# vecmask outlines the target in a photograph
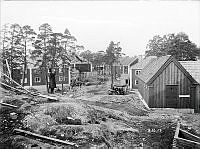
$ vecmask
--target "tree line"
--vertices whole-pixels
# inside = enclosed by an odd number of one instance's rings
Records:
[[[102,65],[109,65],[111,69],[111,78],[113,78],[113,64],[119,61],[119,58],[123,55],[121,46],[120,48],[119,42],[115,43],[111,41],[105,51],[93,52],[89,50],[83,50],[84,46],[77,45],[77,40],[70,32],[66,27],[63,33],[59,33],[53,32],[52,27],[47,23],[43,23],[45,24],[40,25],[37,34],[29,25],[21,26],[18,24],[5,24],[1,31],[1,59],[7,60],[10,67],[11,72],[17,68],[22,70],[22,85],[24,85],[25,73],[28,64],[32,64],[35,66],[37,66],[45,72],[46,79],[46,83],[48,86],[48,68],[60,67],[64,69],[65,66],[70,64],[71,60],[70,55],[80,53],[80,56],[89,62],[91,62],[94,67]],[[147,44],[145,55],[148,56],[154,56],[173,55],[178,61],[197,60],[200,56],[200,48],[194,43],[190,40],[187,34],[182,32],[174,35],[174,33],[161,36],[159,35],[154,36]]]
[[[200,48],[194,43],[190,40],[188,35],[182,32],[176,34],[174,33],[173,33],[161,36],[159,35],[154,36],[153,39],[149,40],[147,47],[145,52],[146,56],[156,56],[173,55],[177,60],[182,61],[196,61],[199,57],[200,59]]]
[[[11,71],[11,77],[12,77],[14,69],[18,69],[22,70],[22,86],[24,86],[25,76],[26,70],[29,63],[43,70],[45,74],[47,88],[48,90],[48,68],[60,67],[64,69],[65,65],[69,65],[72,60],[70,56],[74,54],[75,55],[85,48],[77,44],[77,40],[70,32],[67,27],[63,33],[59,33],[53,32],[52,28],[47,22],[39,26],[38,33],[29,25],[21,26],[18,24],[6,24],[2,27],[1,34],[1,60],[7,60]],[[88,50],[81,52],[80,56],[86,60],[92,63],[94,67],[99,65],[104,64],[110,65],[112,71],[113,63],[117,61],[122,54],[122,49],[119,45],[119,42],[115,43],[111,41],[105,52],[101,51],[94,53]]]
[[[160,35],[156,35],[151,39],[148,41],[145,52],[145,56],[160,56],[171,55],[175,57],[178,61],[195,61],[200,58],[200,48],[194,43],[190,40],[188,35],[182,32],[176,34],[174,33],[169,34],[161,36]],[[92,62],[93,66],[98,66],[104,64],[110,65],[116,61],[123,55],[124,55],[122,52],[122,48],[118,46],[118,49],[116,45],[120,45],[117,43],[115,44],[112,40],[109,45],[105,51],[91,52],[93,51],[88,50],[81,52],[80,55],[87,60],[87,61]]]

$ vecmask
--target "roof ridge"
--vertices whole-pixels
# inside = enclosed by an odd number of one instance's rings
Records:
[[[138,77],[145,82],[148,82],[160,69],[168,60],[171,56],[161,56],[163,57],[158,57],[154,59],[153,59],[144,67],[140,73],[140,75]]]

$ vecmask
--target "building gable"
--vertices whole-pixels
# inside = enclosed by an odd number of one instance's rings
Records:
[[[138,76],[143,82],[147,83],[156,73],[165,63],[170,57],[171,56],[161,56],[163,57],[158,57],[151,60],[142,70],[139,76]]]
[[[149,84],[151,84],[163,71],[168,65],[172,62],[182,71],[191,82],[196,83],[198,82],[186,71],[186,69],[172,56],[163,56],[153,60],[152,62],[147,65],[146,66],[141,72],[142,73],[138,76],[144,83]]]
[[[188,73],[190,72],[187,72],[185,68],[172,56],[170,56],[170,58],[161,66],[159,70],[156,71],[154,75],[150,78],[149,79],[149,80],[145,83],[150,84],[163,72],[163,70],[167,68],[167,67],[170,63],[174,63],[183,73],[192,83],[197,84],[199,83]]]

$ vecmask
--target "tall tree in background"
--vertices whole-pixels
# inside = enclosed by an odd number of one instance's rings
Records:
[[[65,67],[68,66],[68,68],[69,68],[71,60],[69,57],[69,52],[68,50],[71,44],[75,44],[74,43],[76,40],[74,36],[73,37],[67,28],[66,28],[63,35],[61,41],[62,46],[63,44],[62,49],[62,51],[58,54],[60,54],[59,56],[61,63],[62,67],[61,65],[62,69],[62,79],[63,77],[62,86],[62,92],[63,94],[63,90],[64,88],[63,83],[65,80]]]
[[[9,53],[8,51],[10,43],[10,38],[9,33],[10,29],[9,31],[10,25],[8,24],[4,24],[1,31],[1,39],[0,37],[1,41],[0,39],[1,43],[0,41],[1,47],[1,54],[0,52],[1,56],[1,65],[0,65],[2,70],[0,71],[4,71],[5,74],[5,72],[7,69],[8,68],[4,67],[5,65],[6,67],[5,62],[4,60],[9,58]]]
[[[27,68],[27,52],[30,54],[30,49],[31,48],[28,46],[32,45],[33,42],[35,37],[33,37],[37,34],[35,32],[30,26],[26,25],[22,27],[21,34],[21,38],[22,42],[21,40],[22,43],[21,43],[23,47],[22,57],[23,61],[22,59],[24,65],[23,69],[22,82],[22,86],[24,86],[25,77],[25,73]],[[29,47],[29,49],[27,48]],[[28,50],[29,50],[28,52],[27,50]]]
[[[5,52],[5,50],[7,50],[9,46],[10,37],[9,36],[9,24],[4,24],[2,29],[1,32],[1,53],[2,55],[1,56],[5,57],[7,56],[3,54],[7,54]]]
[[[177,60],[181,61],[196,60],[197,58],[200,54],[200,48],[197,47],[196,44],[192,43],[189,39],[188,35],[185,35],[187,34],[180,32],[182,33],[175,34],[171,34],[165,35],[162,37],[158,35],[154,36],[152,40],[149,40],[149,44],[148,42],[147,47],[146,55],[149,56],[151,55],[154,56],[173,55]]]
[[[106,64],[110,65],[111,69],[111,89],[113,86],[113,65],[114,63],[119,61],[119,59],[122,55],[122,49],[119,45],[119,41],[116,45],[113,41],[111,41],[107,49],[106,48],[106,53],[105,58]]]
[[[59,53],[62,52],[61,39],[62,41],[63,34],[61,33],[53,33],[51,34],[50,35],[50,40],[48,41],[49,45],[47,46],[48,52],[48,56],[50,59],[50,68],[53,68],[58,67],[59,57]]]
[[[87,50],[80,53],[80,55],[81,57],[87,60],[87,62],[92,62],[94,54],[95,53],[93,53],[89,50]]]
[[[20,62],[21,54],[21,49],[20,51],[21,47],[20,42],[21,38],[20,36],[21,26],[18,24],[12,24],[10,27],[10,32],[11,38],[10,43],[10,47],[7,52],[8,52],[9,59],[8,59],[10,67],[11,73],[12,74],[11,77],[13,76],[13,68],[17,68],[21,67],[21,60]]]
[[[31,56],[32,54],[31,58],[36,61],[36,66],[39,66],[40,68],[46,70],[44,71],[45,73],[46,87],[48,92],[49,92],[48,85],[48,66],[49,58],[48,56],[49,52],[47,48],[49,42],[48,42],[50,39],[50,34],[52,34],[52,30],[51,26],[47,23],[42,24],[39,28],[39,32],[40,32],[38,35],[37,39],[34,43],[33,45],[35,48],[36,49],[32,51]]]
[[[2,34],[1,43],[1,52],[3,60],[7,60],[10,70],[10,77],[13,78],[13,69],[17,68],[21,68],[21,43],[20,45],[21,37],[20,35],[21,27],[19,24],[7,24],[3,26],[3,30],[1,30]]]

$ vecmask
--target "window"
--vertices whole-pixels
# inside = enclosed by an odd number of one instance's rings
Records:
[[[63,81],[63,76],[59,76],[59,81]]]
[[[41,82],[41,78],[39,77],[35,77],[35,82]]]
[[[24,83],[27,83],[27,78],[25,78]]]
[[[27,78],[24,78],[24,83],[27,83]],[[21,82],[22,84],[22,80],[21,78]]]
[[[136,70],[135,73],[135,75],[139,75],[141,70]]]
[[[124,74],[128,74],[128,66],[124,66]]]
[[[123,74],[123,66],[121,66],[120,70],[121,68],[121,74]]]
[[[61,67],[60,69],[59,67],[59,73],[62,73],[63,72]]]
[[[139,83],[139,81],[137,80],[135,80],[135,85],[138,85]]]
[[[128,83],[129,85],[129,80],[127,79],[125,79],[126,86]]]

